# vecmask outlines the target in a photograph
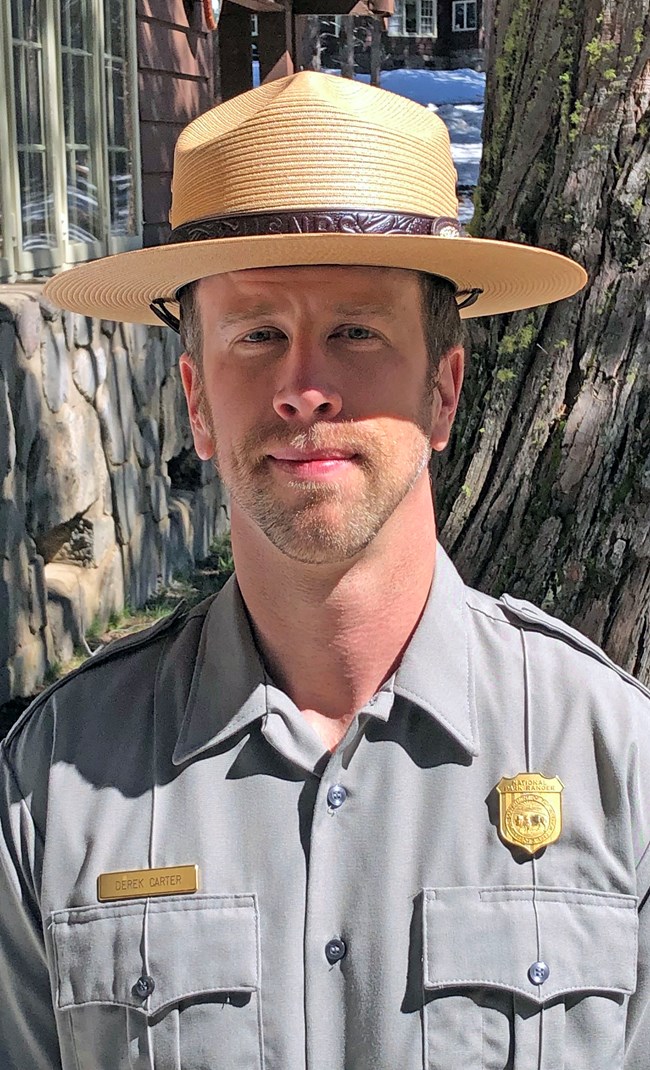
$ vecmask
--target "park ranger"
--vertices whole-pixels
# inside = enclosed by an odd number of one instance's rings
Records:
[[[47,291],[61,306],[102,318],[181,326],[185,347],[181,368],[197,454],[214,460],[230,492],[236,575],[220,594],[100,653],[41,697],[12,729],[2,751],[0,818],[0,1065],[3,1070],[550,1070],[647,1070],[650,1062],[648,889],[650,885],[650,742],[648,693],[581,635],[525,602],[467,589],[437,540],[427,461],[447,444],[464,375],[461,317],[510,311],[572,296],[585,282],[581,267],[551,251],[464,237],[456,217],[455,177],[446,130],[435,115],[397,95],[307,71],[254,89],[190,123],[176,146],[170,243],[81,266],[52,280]]]

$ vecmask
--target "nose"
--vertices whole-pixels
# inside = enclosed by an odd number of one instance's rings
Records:
[[[322,419],[333,419],[341,412],[343,401],[340,392],[330,384],[326,359],[324,354],[318,352],[318,348],[303,344],[299,346],[295,344],[287,353],[282,365],[280,384],[276,391],[273,401],[273,406],[277,414],[287,422],[311,423],[315,417]]]

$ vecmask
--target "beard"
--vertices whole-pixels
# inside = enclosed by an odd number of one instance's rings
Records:
[[[346,561],[363,551],[375,538],[428,466],[431,452],[426,421],[430,419],[430,405],[424,404],[416,422],[385,418],[377,419],[371,427],[351,420],[323,421],[299,432],[280,421],[256,428],[225,452],[210,418],[215,449],[215,465],[232,498],[238,506],[261,530],[275,547],[288,557],[306,564],[333,564]],[[341,480],[286,480],[280,486],[273,472],[269,453],[281,446],[301,450],[341,450],[353,458],[353,467]]]

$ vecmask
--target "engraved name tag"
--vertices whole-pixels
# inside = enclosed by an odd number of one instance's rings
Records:
[[[98,877],[98,900],[103,901],[192,893],[196,892],[198,887],[198,866],[195,864],[179,866],[127,871],[121,871],[103,874]]]

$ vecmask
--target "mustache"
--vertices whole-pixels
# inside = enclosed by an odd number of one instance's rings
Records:
[[[256,428],[247,435],[240,444],[240,451],[251,457],[263,459],[275,448],[289,448],[299,450],[314,450],[341,449],[364,456],[377,440],[377,432],[364,432],[355,421],[344,421],[332,422],[328,421],[314,424],[303,430],[299,431],[286,425],[269,425]]]

